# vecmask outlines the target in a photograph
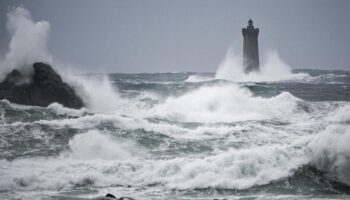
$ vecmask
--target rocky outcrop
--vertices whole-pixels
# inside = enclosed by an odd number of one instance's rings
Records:
[[[33,63],[34,72],[30,77],[23,76],[21,72],[15,69],[7,75],[3,82],[0,83],[0,99],[6,99],[11,102],[20,104],[29,105],[43,106],[45,107],[54,102],[59,103],[66,107],[75,108],[80,108],[84,106],[82,99],[76,94],[72,87],[63,81],[60,75],[56,73],[50,65],[42,63]]]

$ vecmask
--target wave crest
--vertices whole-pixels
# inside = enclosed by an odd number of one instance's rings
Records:
[[[173,120],[193,122],[206,122],[210,123],[217,122],[229,122],[236,121],[255,120],[275,118],[283,118],[287,114],[292,115],[295,110],[296,103],[299,99],[287,92],[284,92],[274,97],[268,98],[256,97],[247,89],[232,84],[230,85],[208,86],[201,87],[197,90],[191,91],[179,97],[171,97],[165,100],[165,102],[154,107],[151,112],[158,116],[167,118]]]

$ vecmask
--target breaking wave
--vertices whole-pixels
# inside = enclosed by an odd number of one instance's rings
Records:
[[[165,118],[178,121],[199,122],[226,122],[252,120],[256,120],[276,118],[282,118],[287,115],[293,115],[293,112],[296,108],[296,104],[300,100],[287,92],[284,92],[274,97],[270,98],[254,97],[252,93],[247,89],[238,86],[233,84],[228,85],[221,85],[202,87],[197,90],[191,91],[180,96],[167,98],[164,103],[155,106],[152,111],[156,116],[167,117]]]
[[[328,118],[330,125],[327,126],[326,129],[316,136],[309,144],[310,148],[310,153],[312,157],[312,164],[320,170],[327,172],[330,176],[335,177],[340,181],[349,185],[350,185],[350,147],[348,143],[350,140],[350,118],[349,116],[350,106],[348,105],[338,109],[338,110],[332,113]]]
[[[327,130],[308,140],[288,145],[276,145],[257,147],[246,149],[232,149],[215,153],[215,155],[202,157],[182,157],[165,160],[150,159],[145,160],[133,152],[134,148],[118,142],[107,135],[96,132],[90,132],[75,136],[68,142],[72,153],[56,158],[31,158],[12,161],[0,160],[2,167],[0,189],[5,190],[54,190],[91,184],[96,186],[103,187],[118,185],[131,185],[135,187],[139,186],[162,185],[167,188],[183,190],[205,188],[237,189],[241,190],[255,186],[268,184],[274,181],[281,180],[294,176],[296,171],[306,165],[311,165],[327,173],[336,180],[349,184],[349,149],[346,143],[349,138],[349,128],[334,133],[335,128],[327,128]],[[105,159],[101,163],[99,159]],[[27,173],[30,168],[31,173]]]
[[[91,184],[97,186],[129,185],[136,186],[162,185],[163,187],[183,190],[203,188],[246,189],[255,186],[268,184],[294,176],[296,171],[306,166],[312,166],[322,171],[335,180],[349,185],[350,150],[347,142],[350,138],[349,119],[348,115],[349,104],[338,108],[328,114],[324,119],[328,124],[324,130],[312,135],[296,137],[292,134],[286,135],[288,142],[283,144],[275,143],[255,146],[253,141],[246,146],[224,149],[217,149],[207,154],[190,154],[186,156],[164,159],[157,158],[148,147],[140,147],[137,143],[120,138],[121,135],[109,131],[93,130],[78,134],[69,139],[68,146],[70,150],[61,152],[59,156],[24,158],[11,161],[7,160],[0,161],[2,167],[0,187],[2,191],[15,190],[57,190]],[[254,119],[261,119],[261,116],[274,116],[291,115],[297,100],[287,93],[268,99],[253,97],[247,92],[235,86],[225,86],[227,87],[209,88],[218,92],[215,96],[224,99],[220,94],[234,95],[225,98],[233,101],[241,95],[241,102],[246,102],[246,109],[230,111],[240,116],[245,115],[241,120],[247,120],[247,116],[254,116]],[[97,128],[98,124],[105,123],[111,120],[119,128],[136,130],[147,127],[147,119],[124,117],[116,115],[95,114],[90,116],[86,115],[76,119],[61,119],[62,127],[78,123],[81,128]],[[203,97],[201,93],[207,93],[207,88],[205,87],[194,92],[175,99],[167,100],[161,107],[174,107],[174,101],[177,107],[182,104],[191,105],[187,100],[196,97]],[[153,131],[164,133],[176,129],[186,133],[186,128],[175,125],[157,124],[149,124]],[[210,122],[218,116],[215,112],[221,113],[220,109],[209,109],[202,113],[205,122]],[[253,140],[259,144],[258,135],[254,131],[245,133],[241,138],[249,138]],[[229,137],[234,129],[226,127],[228,132],[223,136],[228,140],[238,141],[239,136]],[[210,129],[208,124],[207,128],[200,131],[219,132],[225,125]],[[282,103],[278,112],[270,111],[270,104],[278,107],[278,102]],[[207,105],[207,98],[201,98],[206,100],[197,108],[192,108],[197,112]],[[63,109],[55,104],[48,107],[48,109]],[[193,134],[201,130],[196,128],[187,130]],[[191,117],[191,108],[184,108],[187,112]],[[85,121],[88,119],[95,122],[97,126]],[[184,137],[179,137],[180,141],[185,138],[192,140],[188,135]],[[258,108],[249,108],[256,104],[261,106]],[[177,138],[170,132],[169,137]],[[261,109],[264,105],[268,108]],[[286,111],[284,107],[290,107]],[[55,124],[53,120],[50,126]],[[73,111],[73,115],[77,116]]]
[[[87,107],[78,110],[66,108],[56,102],[46,107],[17,105],[5,100],[0,100],[0,192],[11,195],[20,191],[39,191],[46,195],[46,190],[59,191],[67,191],[84,188],[98,190],[104,187],[109,189],[130,188],[133,193],[138,194],[158,188],[161,192],[172,191],[198,192],[210,188],[215,190],[226,189],[233,191],[247,191],[258,187],[284,185],[283,191],[294,189],[291,193],[308,193],[307,186],[312,191],[323,192],[322,183],[333,193],[339,192],[332,182],[339,183],[348,190],[350,183],[350,149],[348,143],[350,139],[350,104],[345,101],[307,101],[293,95],[295,90],[284,90],[289,81],[308,83],[316,81],[329,83],[337,79],[346,83],[347,75],[330,73],[311,76],[303,73],[292,73],[289,67],[274,52],[268,56],[266,64],[262,64],[260,73],[243,74],[240,56],[235,56],[230,50],[214,77],[210,74],[178,73],[102,76],[96,75],[76,76],[65,73],[65,78],[72,83],[86,102]],[[21,22],[38,35],[42,35],[44,40],[37,41],[44,55],[51,55],[46,52],[46,34],[49,29],[48,21],[33,22],[29,13],[22,7],[10,13],[14,34],[10,47],[10,52],[16,52],[22,49],[15,45],[16,34],[24,34],[16,25]],[[266,84],[261,92],[271,94],[260,96],[248,87],[236,82],[276,82],[285,81],[280,85]],[[325,91],[332,92],[334,88],[326,88]],[[29,59],[36,58],[35,51]],[[225,79],[231,81],[221,81],[212,79]],[[292,182],[297,182],[299,186],[295,186]],[[255,86],[260,83],[251,83]]]
[[[118,109],[122,103],[122,98],[120,97],[116,88],[114,88],[108,77],[109,76],[102,75],[100,76],[94,76],[76,77],[70,82],[76,87],[78,92],[83,98],[87,105],[86,105],[88,109],[97,112],[103,112],[114,111]]]
[[[226,56],[222,63],[220,64],[216,73],[215,78],[220,79],[224,79],[236,82],[266,82],[288,80],[303,80],[311,77],[307,74],[303,73],[299,73],[295,74],[291,72],[291,68],[285,63],[281,60],[277,52],[271,52],[267,54],[266,62],[261,64],[260,72],[252,72],[248,74],[244,72],[242,55],[238,54],[237,55],[234,51],[232,47],[228,51]]]

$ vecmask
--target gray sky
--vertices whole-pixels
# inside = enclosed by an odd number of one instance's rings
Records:
[[[2,56],[7,52],[10,37],[6,30],[6,12],[12,6],[22,5],[30,11],[35,21],[42,20],[50,21],[51,27],[49,42],[49,48],[52,55],[62,62],[84,67],[88,71],[111,72],[158,72],[181,71],[205,71],[214,72],[226,54],[228,48],[232,44],[237,51],[241,51],[242,45],[241,28],[246,26],[247,22],[250,17],[254,20],[254,25],[260,29],[259,42],[259,49],[262,60],[264,53],[270,50],[277,50],[283,60],[293,68],[350,69],[350,0],[344,0],[241,0],[237,1],[229,0],[138,0],[98,0],[49,0],[0,0],[0,52]]]

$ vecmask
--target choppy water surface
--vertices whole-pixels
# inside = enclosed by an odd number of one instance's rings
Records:
[[[350,71],[338,71],[302,70],[295,71],[293,76],[286,80],[257,82],[236,82],[218,79],[212,73],[109,74],[109,80],[101,79],[101,75],[86,75],[80,83],[86,86],[81,92],[88,105],[86,109],[76,110],[65,108],[58,104],[52,104],[46,108],[17,105],[4,100],[0,101],[0,199],[94,199],[110,193],[120,196],[128,196],[138,199],[294,199],[350,199]]]

